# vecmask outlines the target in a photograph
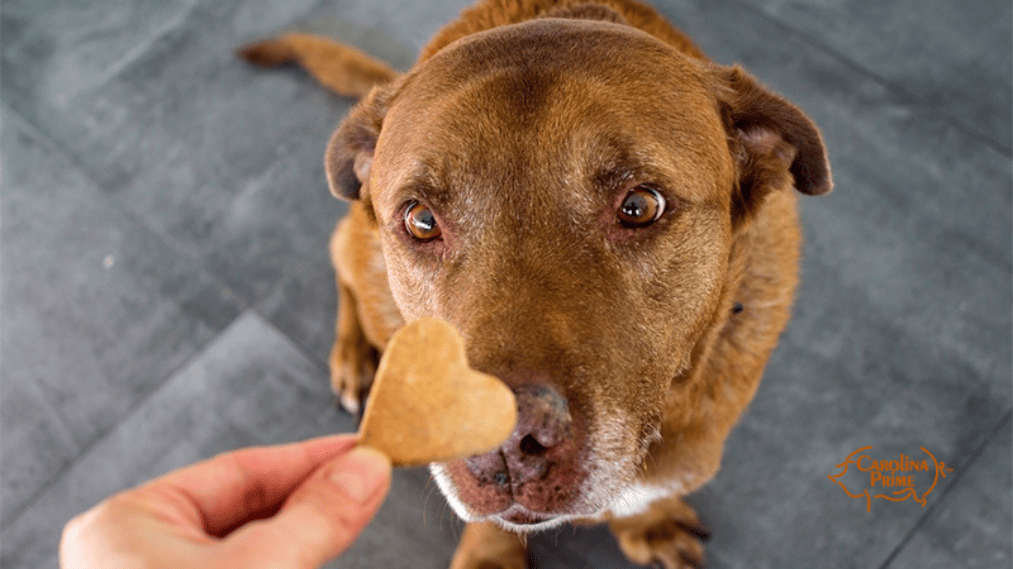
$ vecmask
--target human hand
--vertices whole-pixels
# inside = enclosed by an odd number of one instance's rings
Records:
[[[60,544],[60,569],[92,569],[116,567],[182,567],[206,569],[245,568],[314,569],[346,550],[375,514],[389,490],[391,471],[389,458],[371,448],[355,448],[355,435],[338,435],[284,446],[241,449],[176,471],[131,490],[118,493],[67,523]]]

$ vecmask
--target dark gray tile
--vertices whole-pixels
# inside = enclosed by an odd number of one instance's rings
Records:
[[[302,12],[318,4],[318,0],[285,2],[225,3],[204,7],[199,0],[146,0],[136,1],[110,0],[105,2],[74,5],[52,0],[32,1],[13,0],[5,3],[2,16],[3,41],[4,100],[30,119],[46,114],[79,115],[81,109],[74,104],[100,90],[151,51],[163,49],[188,28],[222,21],[227,16],[228,30],[206,40],[228,42],[233,34],[243,36],[271,33],[290,24]],[[222,43],[221,55],[229,55],[234,44]],[[192,86],[193,81],[175,87]],[[90,125],[97,130],[101,125]]]
[[[74,100],[83,92],[92,90],[106,81],[165,34],[181,25],[195,4],[187,0],[169,0],[113,1],[96,4],[69,5],[55,0],[5,2],[0,19],[3,38],[2,68],[4,79],[2,90],[4,102],[15,100],[29,103],[34,100],[54,110],[72,113]]]
[[[885,262],[879,274],[852,275],[833,250],[844,244],[836,236],[870,248],[850,254],[873,259],[877,254],[892,259],[891,250],[877,249],[878,227],[856,223],[858,230],[830,236],[822,255],[809,255],[795,317],[768,368],[755,401],[727,443],[722,472],[692,500],[715,535],[707,550],[728,567],[878,567],[916,525],[924,510],[911,501],[896,504],[878,501],[868,513],[862,500],[850,499],[826,476],[840,472],[837,467],[851,451],[872,444],[876,457],[921,456],[922,445],[955,469],[963,468],[996,423],[1009,411],[1008,353],[1003,344],[992,345],[993,334],[1008,345],[1008,328],[1001,325],[1008,311],[1000,286],[984,292],[977,313],[958,313],[974,302],[976,289],[928,287],[932,292],[920,292],[924,278],[935,280],[930,253],[919,246],[899,249],[919,261],[915,265]],[[1001,284],[1008,276],[975,261],[973,253],[942,255],[937,262],[957,271],[983,271]],[[944,297],[924,304],[924,312],[904,311],[893,303],[904,298],[905,286],[915,294]],[[836,225],[840,211],[827,213],[810,226],[810,233]],[[804,546],[769,547],[779,539]],[[979,351],[976,341],[992,346],[995,352]],[[937,492],[929,497],[929,505],[940,499]],[[988,313],[993,306],[1000,316]]]
[[[240,303],[218,284],[114,204],[83,174],[23,128],[15,116],[4,112],[1,145],[4,158],[2,216],[0,231],[3,262],[2,375],[2,454],[9,459],[4,462],[2,509],[5,524],[55,475],[240,313]]]
[[[1004,0],[990,0],[966,4],[950,2],[913,0],[885,2],[806,0],[745,0],[806,34],[815,41],[826,44],[850,60],[904,89],[907,93],[938,107],[972,129],[988,137],[1009,153],[1013,103],[1011,80],[1011,21],[1011,4]]]
[[[862,501],[849,498],[826,477],[855,449],[872,444],[878,457],[919,456],[921,445],[958,470],[966,463],[999,419],[1009,412],[1009,270],[965,241],[951,238],[945,228],[923,218],[912,225],[921,229],[903,235],[904,222],[863,219],[863,212],[875,212],[876,200],[845,206],[808,200],[805,208],[808,243],[795,317],[768,368],[756,399],[727,444],[723,470],[694,500],[715,536],[707,549],[727,567],[877,567],[917,524],[923,510],[911,501],[895,504],[878,501],[868,513]],[[847,172],[838,167],[838,203],[847,203]],[[770,547],[781,539],[800,546]],[[901,220],[904,210],[895,210],[891,217]]]
[[[323,149],[330,132],[352,101],[328,94],[297,73],[266,73],[245,64],[233,56],[233,49],[266,24],[253,18],[258,9],[238,2],[213,2],[181,6],[149,37],[129,49],[114,63],[93,66],[101,80],[69,83],[69,103],[61,104],[64,77],[56,72],[77,62],[77,50],[89,51],[97,31],[79,36],[51,23],[67,17],[65,9],[54,7],[51,15],[40,7],[17,5],[10,16],[24,18],[30,31],[10,40],[13,75],[28,74],[4,92],[5,101],[59,144],[99,185],[183,251],[203,260],[208,270],[226,280],[249,301],[259,299],[275,286],[283,273],[295,273],[307,254],[322,248],[339,210],[327,191],[322,168]],[[59,50],[17,56],[19,49],[35,41],[66,42]],[[299,5],[286,12],[268,12],[280,28],[287,15],[298,14]],[[139,14],[139,20],[158,19],[162,12],[152,9]],[[94,13],[107,12],[97,4]]]
[[[3,532],[2,566],[14,568],[55,567],[59,530],[67,520],[115,491],[138,484],[167,471],[236,447],[280,443],[355,429],[354,419],[333,407],[325,372],[257,315],[249,312],[234,323],[201,354],[162,386],[155,394],[80,459],[28,511]],[[424,470],[398,471],[389,500],[366,533],[334,567],[417,567],[419,558],[431,560],[434,567],[448,563],[458,531],[450,521],[450,513]]]
[[[1011,424],[1008,418],[997,435],[935,510],[928,514],[927,519],[888,567],[892,569],[924,569],[960,567],[1006,569],[1013,563],[1013,532],[1011,488],[1013,488],[1013,460],[1011,456]]]
[[[11,377],[4,371],[0,407],[2,436],[0,443],[3,454],[2,496],[3,520],[8,523],[13,516],[21,512],[56,473],[68,464],[80,453],[81,445],[76,439],[76,435],[55,406],[35,382]],[[5,354],[8,349],[8,343],[4,342]]]
[[[324,144],[320,141],[312,141],[302,145],[290,155],[276,161],[263,175],[248,183],[217,212],[205,211],[199,223],[200,230],[193,226],[185,230],[187,242],[199,244],[208,270],[221,277],[235,290],[252,301],[263,299],[279,288],[285,279],[304,273],[308,264],[328,264],[327,245],[334,224],[347,208],[329,193],[325,182],[322,156]],[[186,223],[196,221],[191,217]]]
[[[326,565],[326,569],[368,569],[378,567],[397,569],[416,569],[420,567],[439,569],[448,567],[464,525],[449,508],[426,469],[395,470],[391,492],[375,519],[344,555]]]
[[[315,29],[324,34],[335,36],[379,57],[390,57],[389,61],[397,68],[403,69],[412,62],[419,51],[442,26],[458,16],[461,11],[472,4],[474,0],[441,0],[437,2],[418,3],[413,0],[386,0],[382,2],[364,2],[357,0],[328,0],[301,16],[294,28]],[[363,30],[355,28],[364,28],[367,32],[377,34],[381,37],[367,38],[362,36]],[[411,55],[407,57],[401,50],[402,45]]]
[[[285,333],[296,341],[321,362],[327,362],[335,337],[336,311],[337,305],[335,275],[327,250],[322,246],[314,257],[309,259],[300,270],[292,274],[286,274],[283,280],[257,308]]]
[[[578,527],[568,526],[531,536],[528,540],[528,569],[561,569],[575,567],[588,567],[616,569],[633,569],[643,567],[628,561],[607,525],[602,524],[588,527]]]

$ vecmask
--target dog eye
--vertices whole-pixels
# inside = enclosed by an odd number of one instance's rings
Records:
[[[404,226],[409,235],[415,239],[424,242],[433,240],[439,237],[442,233],[440,228],[432,211],[426,206],[418,202],[414,202],[405,209],[404,220]]]
[[[637,186],[627,195],[621,206],[617,215],[619,221],[624,227],[631,228],[645,227],[660,218],[665,209],[665,198],[656,190],[646,186]]]

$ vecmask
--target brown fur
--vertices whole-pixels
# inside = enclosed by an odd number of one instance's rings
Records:
[[[468,358],[477,369],[496,375],[517,391],[528,424],[500,452],[433,468],[456,511],[470,521],[452,566],[460,568],[523,566],[523,543],[487,520],[518,530],[557,519],[609,521],[625,552],[637,562],[685,568],[700,564],[704,531],[681,497],[703,485],[719,468],[724,440],[754,395],[767,360],[788,318],[796,281],[800,237],[793,191],[819,195],[831,189],[829,166],[817,128],[799,109],[765,89],[739,68],[717,66],[651,8],[634,0],[483,0],[439,32],[407,75],[382,82],[353,109],[332,138],[325,157],[331,191],[352,203],[330,243],[340,291],[337,339],[331,360],[333,386],[347,408],[357,409],[385,343],[404,321],[432,314],[456,324],[468,342]],[[671,207],[661,219],[646,228],[628,230],[615,222],[615,211],[628,190],[642,183],[662,190]],[[401,217],[409,199],[424,203],[435,212],[444,235],[434,243],[416,243],[404,232]],[[555,436],[560,442],[518,455],[526,434]],[[317,56],[323,76],[357,75],[356,70]]]
[[[301,33],[291,33],[274,39],[249,45],[241,49],[239,55],[252,63],[265,66],[275,66],[287,63],[297,63],[307,69],[322,85],[339,94],[354,97],[364,97],[375,85],[392,81],[397,73],[387,65],[370,57],[357,49],[337,43],[323,37]]]

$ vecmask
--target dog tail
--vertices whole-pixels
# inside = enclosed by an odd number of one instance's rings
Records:
[[[251,44],[238,49],[236,55],[252,63],[263,66],[276,66],[288,63],[298,64],[308,71],[317,81],[330,90],[341,95],[360,98],[369,93],[373,86],[390,82],[397,76],[397,72],[386,64],[352,47],[321,36],[301,33],[289,33],[279,37]]]

